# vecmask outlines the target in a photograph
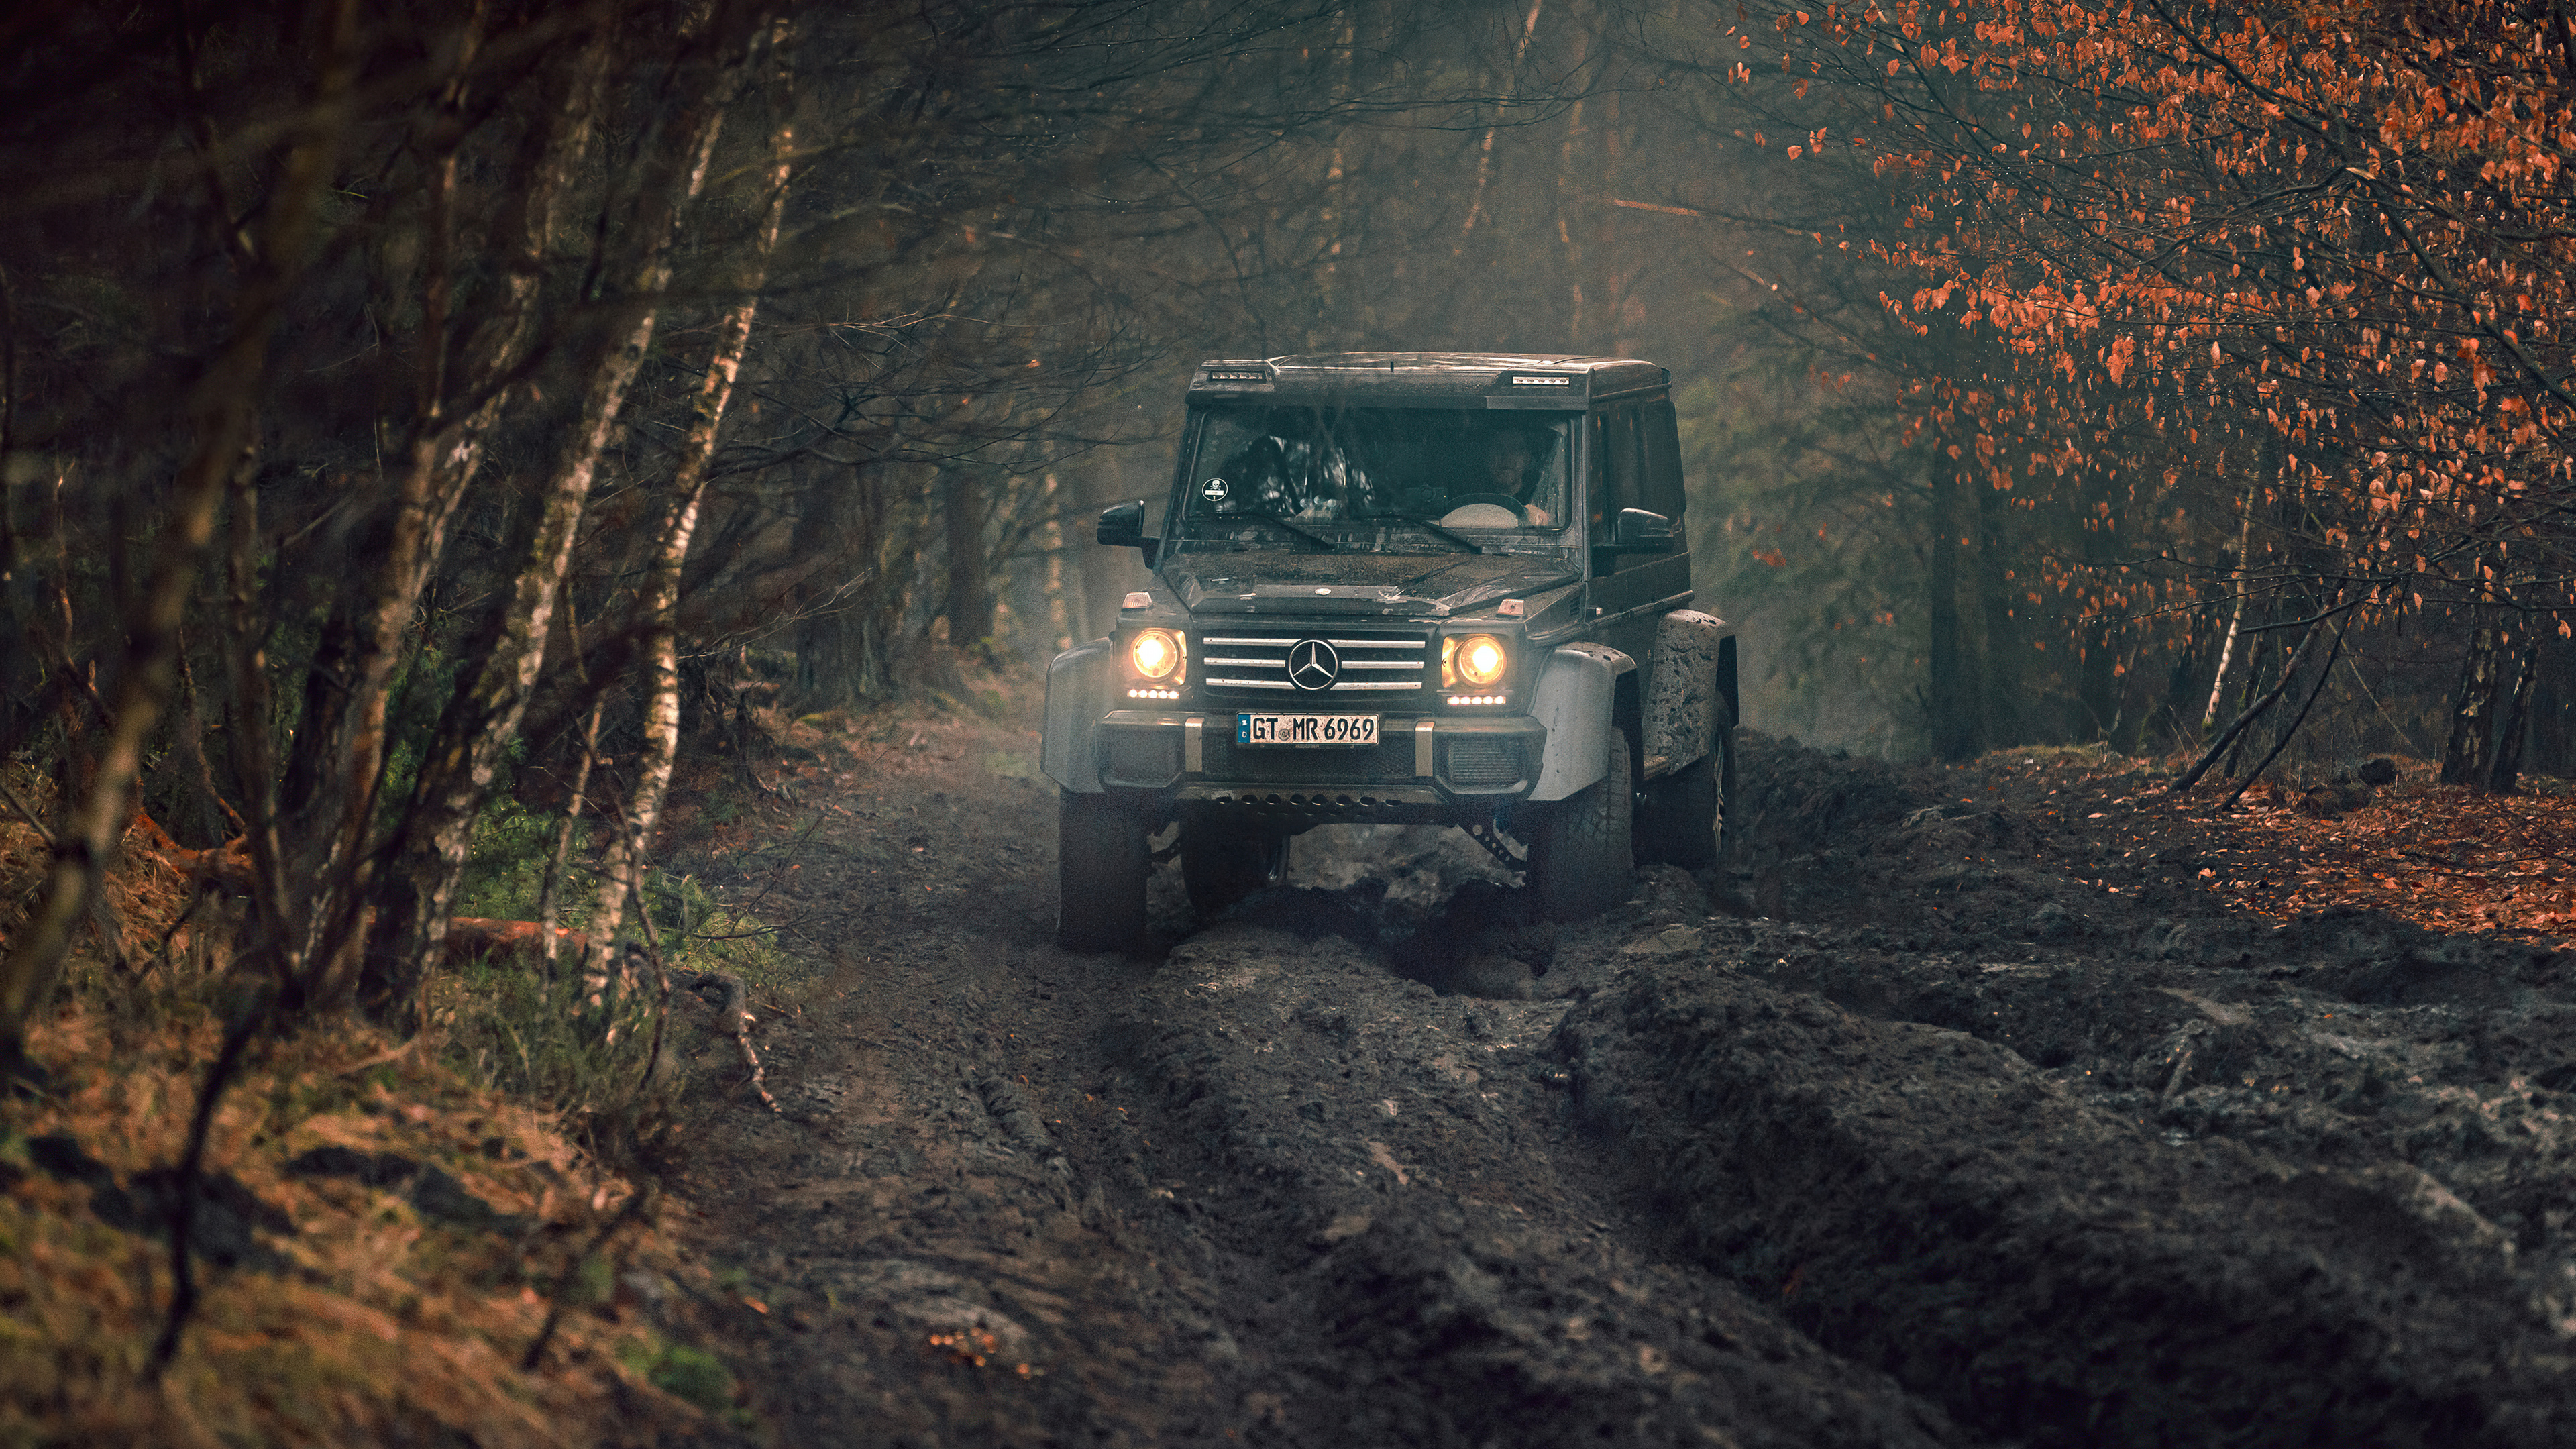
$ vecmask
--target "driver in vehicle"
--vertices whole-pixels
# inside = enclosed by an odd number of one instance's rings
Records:
[[[1552,440],[1515,428],[1497,431],[1488,438],[1483,455],[1487,491],[1513,498],[1531,525],[1545,527],[1554,524],[1548,511],[1530,501]]]

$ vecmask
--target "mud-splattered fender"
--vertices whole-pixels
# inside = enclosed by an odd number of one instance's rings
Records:
[[[1541,774],[1529,798],[1534,801],[1563,799],[1601,779],[1606,759],[1605,732],[1613,727],[1618,678],[1635,670],[1635,660],[1622,651],[1597,643],[1580,643],[1558,647],[1551,655],[1537,685],[1530,712],[1548,731]]]
[[[1682,768],[1709,752],[1719,726],[1732,721],[1731,679],[1722,678],[1721,658],[1730,652],[1728,625],[1716,617],[1693,610],[1676,610],[1664,616],[1658,625],[1653,666],[1645,694],[1642,727],[1645,774],[1656,777]]]
[[[1093,738],[1101,718],[1111,709],[1116,664],[1112,640],[1103,637],[1058,655],[1049,665],[1040,767],[1043,773],[1063,787],[1079,793],[1095,793],[1102,790]]]

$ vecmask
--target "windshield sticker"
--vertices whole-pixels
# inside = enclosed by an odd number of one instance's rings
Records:
[[[1229,496],[1230,490],[1227,480],[1222,477],[1212,477],[1205,482],[1200,491],[1202,497],[1212,502],[1221,502]]]

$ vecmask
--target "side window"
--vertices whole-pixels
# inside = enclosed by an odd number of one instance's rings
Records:
[[[1680,463],[1676,409],[1669,400],[1648,404],[1641,412],[1644,454],[1645,502],[1639,505],[1664,515],[1679,527],[1688,503]]]
[[[1638,412],[1635,406],[1624,406],[1593,416],[1592,481],[1589,522],[1594,543],[1608,543],[1619,509],[1652,506],[1645,502],[1645,471]]]

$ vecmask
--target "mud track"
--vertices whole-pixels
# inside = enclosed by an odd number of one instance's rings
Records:
[[[737,1098],[688,1184],[707,1249],[740,1267],[732,1326],[756,1411],[786,1444],[2532,1445],[2576,1443],[2576,1162],[2576,957],[2342,913],[2274,928],[2200,892],[2188,851],[2120,859],[2094,814],[2144,810],[2139,779],[1993,765],[1983,773],[1890,770],[1757,740],[1745,763],[1749,844],[1729,876],[1641,875],[1629,904],[1575,929],[1525,924],[1509,877],[1455,832],[1303,837],[1292,883],[1205,923],[1158,877],[1151,957],[1071,956],[1050,945],[1054,801],[1042,782],[930,770],[850,784],[795,826],[794,871],[738,850],[680,863],[798,922],[794,941],[824,975],[799,1008],[778,1002],[760,1029],[784,1118]]]

